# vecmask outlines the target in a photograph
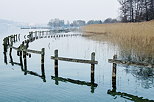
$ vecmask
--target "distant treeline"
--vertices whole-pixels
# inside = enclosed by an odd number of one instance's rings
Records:
[[[154,0],[118,0],[119,4],[120,2],[121,8],[120,7],[121,15],[121,21],[124,22],[135,22],[148,21],[154,19]]]
[[[67,22],[66,24],[64,20],[61,20],[57,18],[56,19],[52,19],[48,22],[48,26],[53,27],[78,27],[87,25],[92,24],[97,24],[110,23],[114,23],[118,22],[116,19],[108,18],[105,20],[104,21],[100,20],[90,20],[86,22],[87,21],[81,20],[75,20],[72,22],[67,21]]]

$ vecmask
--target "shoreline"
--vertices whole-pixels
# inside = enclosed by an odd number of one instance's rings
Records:
[[[103,42],[107,42],[113,45],[116,45],[120,51],[121,55],[124,56],[132,56],[132,58],[136,59],[142,62],[149,60],[149,62],[154,63],[154,25],[154,20],[152,21],[136,23],[123,23],[105,24],[99,24],[89,25],[82,27],[83,35],[89,39],[96,41]],[[127,52],[128,53],[123,53],[123,52]],[[134,56],[138,56],[137,58]]]

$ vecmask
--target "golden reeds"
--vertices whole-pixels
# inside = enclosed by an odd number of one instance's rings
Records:
[[[121,52],[130,52],[134,54],[136,54],[134,55],[140,57],[144,58],[141,60],[143,61],[147,60],[147,57],[150,58],[154,59],[154,19],[153,21],[137,23],[123,23],[105,24],[99,24],[89,25],[82,28],[82,31],[83,29],[85,35],[94,35],[90,37],[92,39],[102,41],[107,41],[113,44],[116,44],[121,50]]]

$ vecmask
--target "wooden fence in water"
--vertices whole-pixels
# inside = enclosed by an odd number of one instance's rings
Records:
[[[29,43],[33,41],[31,36],[28,40],[23,41],[22,44],[19,45],[19,47],[15,47],[13,46],[16,41],[17,43],[18,39],[20,42],[20,35],[19,35],[15,34],[17,35],[12,35],[4,38],[3,40],[4,52],[4,59],[5,59],[4,61],[7,65],[7,61],[6,54],[7,53],[9,48],[10,48],[9,55],[12,56],[12,49],[16,50],[17,51],[17,55],[20,56],[20,61],[22,61],[22,56],[24,60],[24,67],[26,71],[27,69],[27,56],[31,57],[31,53],[36,54],[40,54],[41,56],[41,67],[42,77],[45,77],[44,63],[45,49],[46,48],[42,48],[41,51],[34,50],[28,49],[29,45]],[[16,64],[21,66],[22,67],[23,67],[23,63],[13,63],[12,58],[13,57],[10,57],[11,61],[12,64]],[[31,73],[33,72],[27,71],[25,72]]]
[[[119,96],[126,99],[137,102],[154,102],[154,100],[145,99],[142,97],[137,96],[123,92],[117,92],[117,86],[116,85],[117,81],[116,83],[117,69],[117,64],[123,64],[137,66],[148,67],[148,64],[139,63],[135,62],[125,61],[121,60],[117,60],[117,55],[115,55],[114,54],[113,59],[111,59],[107,60],[111,63],[113,63],[112,70],[112,91],[110,88],[107,92],[107,94],[111,95],[112,96]]]
[[[43,31],[41,32],[36,31],[34,32],[29,32],[29,34],[23,37],[26,38],[19,47],[17,47],[13,46],[15,41],[17,40],[17,37],[16,35],[11,37],[12,38],[8,37],[4,38],[4,42],[3,43],[5,51],[3,52],[7,52],[7,49],[10,48],[10,54],[11,64],[13,65],[15,64],[21,66],[22,71],[24,71],[26,75],[27,73],[33,75],[38,76],[44,79],[45,78],[44,61],[45,50],[43,47],[41,51],[40,51],[28,49],[29,45],[29,43],[34,41],[40,38],[56,38],[58,37],[81,36],[81,34],[59,34],[49,35],[48,32]],[[74,84],[83,85],[91,86],[91,92],[94,92],[94,87],[97,87],[97,84],[94,83],[94,76],[95,64],[99,63],[96,61],[95,60],[95,53],[92,53],[91,56],[91,60],[76,59],[70,58],[58,57],[58,51],[59,50],[55,50],[55,56],[50,57],[55,60],[55,76],[51,76],[53,80],[58,81],[66,81]],[[74,80],[69,78],[66,78],[58,77],[58,60],[73,62],[84,63],[91,64],[91,82],[87,82],[78,80]],[[42,75],[40,75],[34,72],[30,71],[27,70],[27,56],[31,57],[32,52],[33,53],[36,54],[40,54],[41,56],[41,69]],[[16,50],[17,52],[17,54],[20,58],[20,63],[14,62],[13,63],[12,53],[12,49]],[[22,62],[22,57],[24,61],[24,63],[22,63]],[[6,59],[6,53],[5,54],[4,53]],[[21,37],[19,36],[18,36],[19,39]],[[56,55],[57,57],[55,57]]]
[[[58,60],[70,62],[83,63],[91,64],[91,84],[95,84],[94,81],[95,66],[95,64],[98,64],[98,61],[95,61],[95,53],[93,53],[95,52],[91,53],[91,60],[87,60],[79,59],[69,58],[59,57],[58,54],[58,50],[55,50],[54,53],[56,55],[52,56],[51,55],[51,59],[55,60],[54,61],[54,65],[55,63],[54,67],[55,73],[55,77],[58,77]]]
[[[154,68],[154,64],[149,63],[137,62],[130,61],[126,60],[118,60],[117,57],[116,58],[110,59],[108,59],[108,62],[111,63],[121,64],[133,66],[145,67],[150,68]],[[116,56],[118,55],[114,55],[114,57]]]

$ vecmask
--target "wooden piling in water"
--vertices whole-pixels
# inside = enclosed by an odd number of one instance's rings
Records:
[[[55,59],[55,63],[54,61],[55,67],[55,77],[58,77],[58,60]],[[58,50],[54,50],[56,51],[54,53],[56,58],[58,58]]]
[[[22,55],[22,51],[19,51],[20,60],[21,70],[23,71],[24,70],[23,67]]]
[[[45,77],[44,62],[44,58],[45,52],[45,48],[42,48],[41,61],[41,68],[42,76]]]
[[[95,79],[94,81],[94,75],[95,71],[94,73],[95,69],[95,64],[91,64],[91,83],[94,83]],[[91,61],[95,61],[95,53],[93,53],[95,52],[91,53]]]
[[[16,33],[15,35],[15,42],[19,41],[18,40],[18,37]]]
[[[25,71],[24,75],[27,75],[27,62],[26,51],[23,51],[23,55],[24,63],[24,71]]]
[[[20,41],[20,34],[18,34],[18,41]]]
[[[116,91],[116,68],[117,64],[115,63],[113,63],[112,74],[112,85],[113,91]],[[117,59],[117,55],[114,55],[113,58],[115,61]]]

